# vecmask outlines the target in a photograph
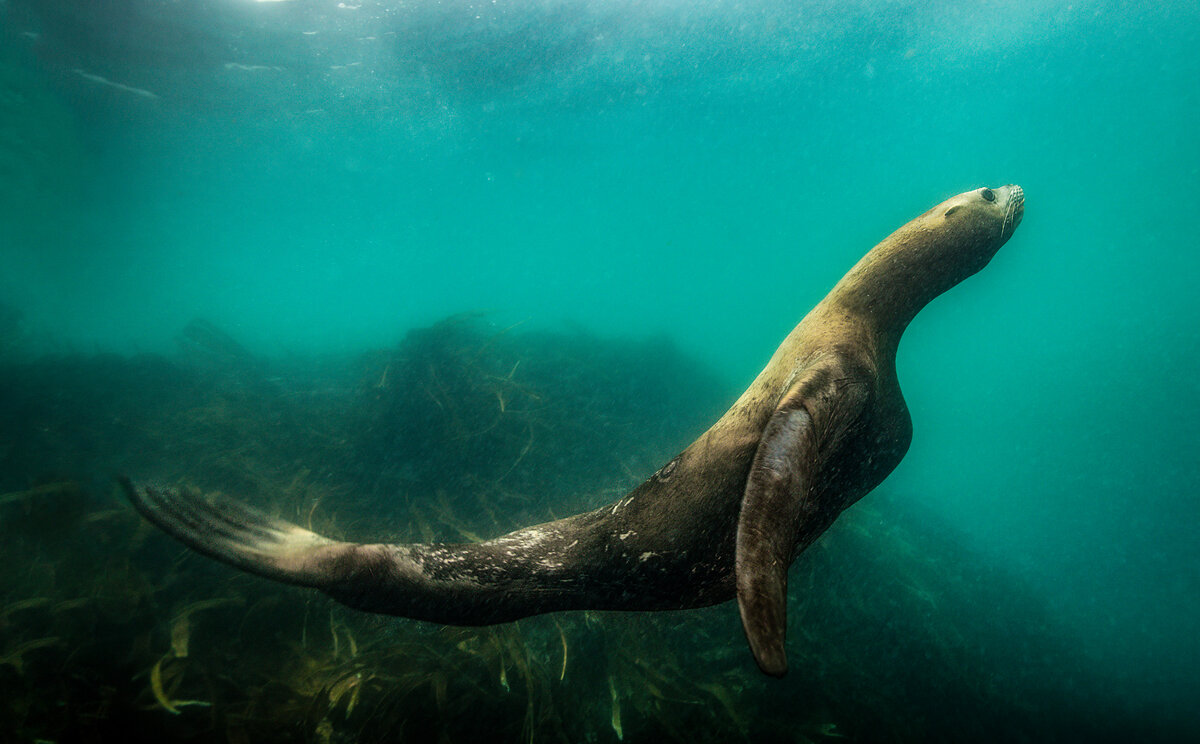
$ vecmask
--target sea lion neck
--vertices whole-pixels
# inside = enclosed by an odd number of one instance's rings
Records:
[[[918,312],[936,297],[965,278],[960,268],[946,263],[933,253],[925,232],[906,225],[863,257],[837,284],[822,304],[828,311],[852,316],[872,330],[876,336],[892,343],[884,344],[894,349],[903,332]]]
[[[936,297],[983,268],[1011,235],[1023,215],[1023,193],[1019,186],[1006,186],[994,190],[986,188],[957,195],[906,224],[866,254],[838,283],[821,305],[826,312],[851,316],[871,330],[893,354],[903,332],[918,312]]]

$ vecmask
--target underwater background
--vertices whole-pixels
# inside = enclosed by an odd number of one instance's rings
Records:
[[[0,720],[1,741],[627,741],[1174,741],[1200,737],[1199,377],[1200,10],[1194,2],[679,2],[675,0],[316,1],[0,0]],[[988,267],[923,310],[902,342],[898,369],[916,433],[900,468],[795,562],[790,578],[788,678],[767,680],[753,667],[734,604],[678,614],[563,613],[490,628],[450,628],[356,613],[313,593],[272,584],[199,557],[144,524],[111,488],[117,472],[229,493],[335,536],[364,540],[473,540],[613,501],[689,443],[742,392],[789,330],[861,255],[901,224],[955,193],[1012,182],[1026,190],[1026,218]]]

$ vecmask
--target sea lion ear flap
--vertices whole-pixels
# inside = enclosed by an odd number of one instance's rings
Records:
[[[815,454],[815,438],[812,419],[801,398],[793,391],[776,410],[763,432],[747,482],[738,524],[735,565],[738,603],[744,631],[759,668],[768,675],[782,677],[788,670],[784,645],[786,629],[787,575],[791,563],[799,526],[806,504]]]

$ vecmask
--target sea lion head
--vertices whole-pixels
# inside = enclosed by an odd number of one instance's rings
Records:
[[[918,218],[921,227],[932,239],[927,249],[928,258],[956,268],[951,283],[956,283],[982,269],[1014,232],[1024,214],[1024,192],[1020,186],[1014,184],[995,188],[983,187],[954,196]]]

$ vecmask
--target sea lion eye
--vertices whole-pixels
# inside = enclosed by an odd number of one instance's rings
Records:
[[[994,202],[996,198],[995,192],[988,188],[983,188],[980,193],[983,199],[989,202]]]

